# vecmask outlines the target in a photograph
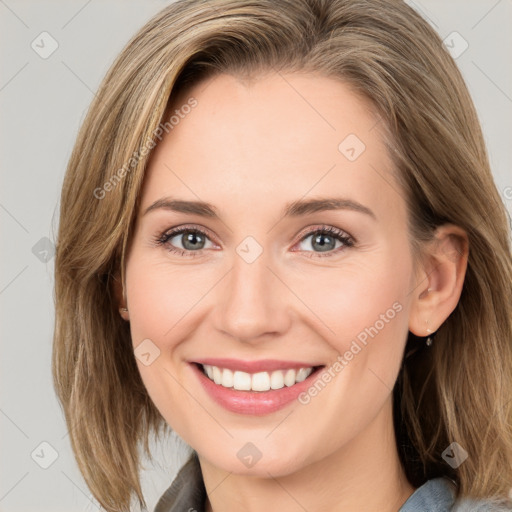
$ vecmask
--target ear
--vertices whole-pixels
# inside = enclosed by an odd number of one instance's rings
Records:
[[[129,320],[129,312],[127,308],[127,304],[125,295],[124,291],[124,287],[119,273],[116,273],[113,277],[113,283],[112,283],[115,300],[122,318],[127,321]]]
[[[467,234],[462,228],[451,224],[445,224],[436,229],[435,238],[425,246],[425,256],[416,274],[416,286],[412,292],[413,296],[409,318],[409,330],[417,336],[424,337],[436,331],[454,310],[459,301],[466,272],[469,250],[469,244]]]

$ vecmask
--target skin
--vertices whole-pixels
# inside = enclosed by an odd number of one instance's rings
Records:
[[[193,95],[198,105],[155,147],[145,178],[137,220],[128,255],[124,287],[118,290],[119,304],[129,309],[121,315],[130,323],[134,349],[148,337],[161,353],[148,367],[136,360],[150,397],[171,427],[198,453],[207,492],[209,511],[359,511],[364,510],[397,511],[413,491],[398,460],[392,421],[392,389],[399,370],[408,330],[422,337],[437,329],[454,309],[460,297],[467,261],[467,237],[457,226],[446,225],[438,230],[436,241],[425,247],[426,256],[421,265],[415,265],[408,236],[406,205],[370,104],[340,82],[317,75],[268,73],[249,82],[224,74],[198,84],[174,100],[177,109]],[[271,359],[308,361],[330,367],[364,328],[371,326],[396,302],[402,308],[307,406],[296,401],[279,411],[258,417],[230,412],[217,405],[203,389],[187,362],[202,357],[229,357],[246,360]],[[352,210],[323,211],[296,218],[282,218],[283,206],[294,200],[343,195],[370,208],[376,217]],[[183,224],[201,227],[209,233],[202,252],[195,256],[174,254],[154,241],[163,233]],[[143,212],[158,199],[168,197],[207,202],[217,207],[221,220],[161,209]],[[304,235],[306,227],[334,226],[355,239],[353,248],[337,242],[329,258],[311,243],[315,237]],[[356,134],[367,148],[352,162],[337,148],[348,134]],[[248,235],[253,236],[264,252],[250,265],[235,250]],[[247,442],[254,443],[263,457],[249,469],[236,455]],[[172,239],[176,247],[183,248],[181,235]]]

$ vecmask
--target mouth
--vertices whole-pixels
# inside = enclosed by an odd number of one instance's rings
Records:
[[[190,366],[206,393],[215,402],[228,411],[240,414],[258,416],[273,413],[298,400],[299,396],[310,387],[326,365],[310,365],[304,362],[292,362],[268,360],[251,362],[229,359],[207,359],[200,361],[189,362]]]
[[[198,364],[199,369],[214,383],[225,388],[241,391],[267,392],[271,390],[277,390],[287,387],[291,387],[306,380],[312,374],[324,366],[314,366],[262,371],[251,373],[239,370],[234,370],[213,365],[203,364]]]

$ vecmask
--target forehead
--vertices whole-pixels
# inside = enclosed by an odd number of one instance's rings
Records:
[[[240,80],[230,75],[218,75],[181,92],[166,115],[173,116],[172,128],[154,150],[146,175],[141,207],[147,207],[149,202],[166,195],[183,197],[192,200],[200,199],[222,207],[228,204],[249,210],[274,203],[276,207],[308,195],[346,195],[355,200],[389,208],[397,207],[398,186],[394,180],[392,163],[382,137],[378,118],[369,100],[357,95],[342,81],[315,75],[269,73],[249,82]]]

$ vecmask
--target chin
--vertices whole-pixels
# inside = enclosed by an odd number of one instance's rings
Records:
[[[220,452],[217,450],[212,453],[208,450],[202,451],[196,450],[201,458],[208,460],[210,464],[227,472],[237,474],[264,478],[268,478],[269,474],[274,477],[282,477],[295,473],[310,464],[314,460],[309,460],[304,457],[304,450],[300,447],[300,443],[296,443],[296,448],[289,451],[283,450],[282,445],[273,447],[268,446],[258,449],[255,444],[247,442],[245,443],[236,443],[236,448],[227,449]],[[226,456],[227,453],[233,453],[233,456]],[[301,450],[302,453],[296,453],[296,449]],[[237,446],[241,444],[241,449]]]

